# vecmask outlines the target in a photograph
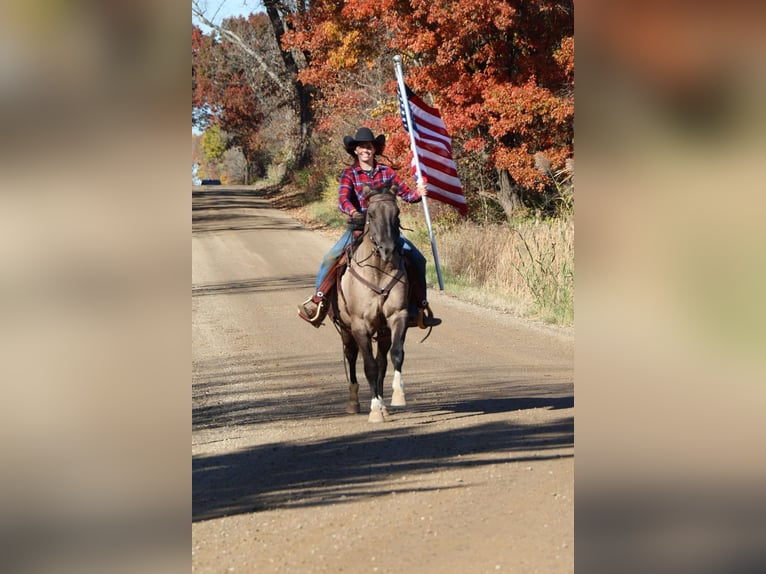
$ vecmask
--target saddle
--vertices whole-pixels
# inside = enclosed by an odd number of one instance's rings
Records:
[[[331,267],[311,300],[318,306],[319,320],[312,323],[315,327],[319,327],[327,315],[337,326],[340,315],[339,308],[339,297],[330,297],[331,292],[341,293],[340,284],[341,279],[356,248],[361,241],[362,229],[353,229],[353,240]],[[431,310],[427,303],[424,308],[421,302],[425,301],[425,293],[417,278],[417,272],[405,256],[404,260],[404,271],[409,279],[409,293],[408,298],[412,305],[416,306],[419,310],[417,317],[412,317],[408,322],[409,326],[424,329],[428,327],[423,323],[424,317],[430,319],[433,315]],[[377,285],[371,288],[376,289]]]
[[[333,322],[338,315],[337,302],[337,297],[331,297],[330,294],[335,290],[340,293],[340,281],[342,276],[353,253],[353,249],[359,242],[362,231],[353,229],[353,241],[342,253],[329,269],[325,277],[312,297],[306,303],[309,301],[313,302],[316,306],[317,311],[314,319],[308,320],[304,315],[299,313],[300,317],[310,322],[313,326],[318,327],[323,323],[325,317],[329,314]]]

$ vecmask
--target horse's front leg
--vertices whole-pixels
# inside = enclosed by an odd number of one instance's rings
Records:
[[[360,411],[360,406],[358,396],[359,387],[357,378],[356,365],[358,354],[358,346],[351,334],[344,331],[342,335],[345,359],[348,367],[349,381],[349,399],[346,408],[346,414],[358,414]]]
[[[362,355],[363,359],[365,375],[369,384],[372,397],[371,401],[369,422],[384,422],[385,418],[385,414],[383,408],[382,391],[379,395],[377,387],[378,371],[378,363],[373,353],[371,337],[366,331],[366,329],[353,330],[354,338]]]
[[[392,386],[392,391],[391,406],[406,406],[406,401],[402,376],[402,371],[404,359],[404,343],[406,336],[406,331],[407,311],[405,310],[391,322],[391,359],[394,369],[394,374]]]
[[[387,329],[378,333],[377,353],[376,360],[378,369],[377,373],[375,394],[379,398],[384,417],[389,415],[383,399],[384,393],[384,385],[388,362],[388,354],[391,347],[391,332]]]

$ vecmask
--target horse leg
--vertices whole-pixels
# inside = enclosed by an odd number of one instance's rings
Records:
[[[406,401],[402,376],[402,370],[404,358],[404,342],[407,330],[397,324],[392,331],[391,359],[394,367],[393,388],[391,402],[391,406],[406,406]],[[402,322],[407,321],[405,318]]]
[[[363,357],[365,375],[369,384],[372,397],[368,421],[374,423],[385,422],[385,416],[383,406],[382,393],[378,394],[377,390],[378,364],[372,349],[372,343],[365,330],[364,334],[355,333],[354,337],[361,352]]]
[[[384,417],[389,414],[385,406],[383,399],[385,375],[386,375],[388,363],[388,353],[391,347],[391,334],[389,330],[378,334],[377,354],[376,359],[378,369],[376,381],[376,396],[379,397]]]
[[[356,414],[360,413],[360,406],[358,398],[358,392],[359,388],[356,370],[356,365],[358,354],[358,346],[351,335],[343,332],[342,335],[345,359],[347,363],[349,376],[349,399],[347,403],[346,410],[346,414]]]

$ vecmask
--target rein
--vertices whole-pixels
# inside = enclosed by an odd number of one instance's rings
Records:
[[[354,266],[349,265],[349,272],[362,283],[376,293],[384,296],[384,299],[387,298],[390,291],[401,279],[404,273],[404,269],[401,258],[400,260],[400,265],[397,273],[385,287],[379,287],[366,279],[359,274]]]
[[[384,286],[380,286],[372,282],[361,275],[354,264],[361,265],[362,262],[355,259],[356,251],[349,246],[346,252],[348,263],[347,271],[357,280],[375,293],[382,296],[385,301],[393,288],[403,279],[405,271],[403,257],[400,256],[398,270]],[[364,236],[367,236],[372,246],[373,253],[379,253],[380,248],[373,234],[369,228],[369,222],[366,222],[364,230],[359,240],[354,244],[359,245],[364,240]],[[396,196],[392,194],[383,192],[374,192],[368,195],[368,205],[376,202],[385,201],[389,201],[396,202]],[[338,290],[348,313],[348,303],[338,280]],[[371,253],[368,257],[373,257]]]

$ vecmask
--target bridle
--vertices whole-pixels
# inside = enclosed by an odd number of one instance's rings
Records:
[[[371,228],[369,216],[369,209],[372,204],[377,202],[388,201],[396,203],[396,196],[392,194],[384,192],[376,192],[378,191],[370,193],[367,198],[368,202],[368,208],[367,217],[363,234],[368,236],[373,246],[373,252],[377,253],[378,256],[381,256],[381,251],[382,247]]]
[[[384,299],[387,298],[391,290],[404,276],[404,261],[401,255],[400,249],[398,245],[394,247],[400,254],[398,270],[391,278],[391,280],[383,287],[377,285],[369,281],[358,272],[352,262],[359,266],[366,262],[372,255],[362,260],[355,259],[355,254],[349,252],[348,259],[350,263],[348,268],[350,273],[363,284],[379,295],[383,295]],[[373,231],[370,225],[369,212],[369,207],[374,203],[382,201],[387,201],[396,202],[396,195],[384,192],[373,192],[368,197],[368,208],[367,217],[361,239],[362,241],[366,234],[373,246],[373,253],[375,253],[380,257],[382,248]]]

